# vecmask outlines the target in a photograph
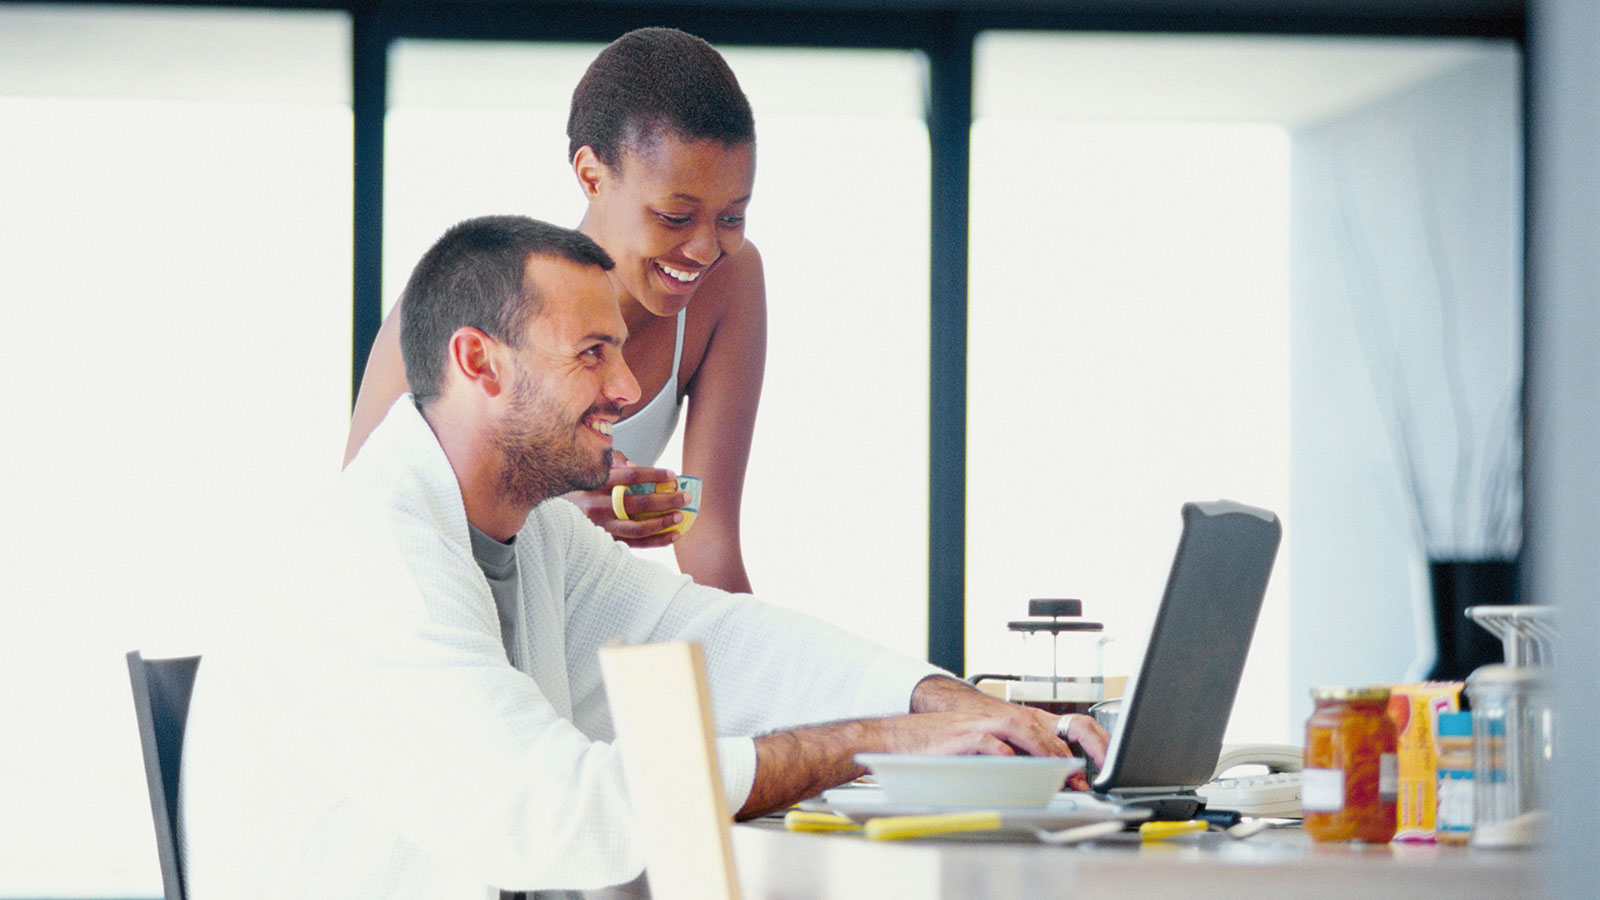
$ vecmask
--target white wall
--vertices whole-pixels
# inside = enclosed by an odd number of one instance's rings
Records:
[[[1596,447],[1600,447],[1600,285],[1600,179],[1596,178],[1595,146],[1600,145],[1600,29],[1600,7],[1589,0],[1535,0],[1529,3],[1529,225],[1527,334],[1528,428],[1528,531],[1524,567],[1527,601],[1558,606],[1564,642],[1559,659],[1554,783],[1566,788],[1551,800],[1555,821],[1545,897],[1567,900],[1600,897],[1600,865],[1589,826],[1600,795],[1594,773],[1600,758],[1600,704],[1596,703],[1596,670],[1600,668],[1600,570],[1594,559],[1600,544],[1600,467],[1596,467]]]
[[[195,652],[230,605],[273,603],[258,587],[245,533],[311,484],[335,476],[347,425],[350,354],[351,124],[348,103],[348,27],[338,14],[0,7],[0,329],[8,338],[0,363],[4,497],[0,507],[0,896],[157,896],[161,888],[124,652],[137,647],[154,656]]]
[[[1514,552],[1517,534],[1493,541],[1485,507],[1502,438],[1519,438],[1515,407],[1521,362],[1522,183],[1519,62],[1512,48],[1487,44],[1480,58],[1339,118],[1300,128],[1292,136],[1291,251],[1293,431],[1290,486],[1297,519],[1286,543],[1296,567],[1291,619],[1290,688],[1297,722],[1310,712],[1309,689],[1316,684],[1394,682],[1416,677],[1420,644],[1431,643],[1431,619],[1424,614],[1427,554],[1475,556],[1507,542]],[[1404,423],[1427,504],[1419,521],[1398,461],[1395,424]],[[1454,392],[1445,375],[1454,364],[1461,375]],[[1508,508],[1515,517],[1520,497],[1513,492]]]

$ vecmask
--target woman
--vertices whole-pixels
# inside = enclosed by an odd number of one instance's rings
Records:
[[[740,503],[764,369],[766,320],[763,269],[758,251],[742,236],[756,165],[751,109],[726,61],[705,41],[674,29],[650,28],[629,32],[599,53],[574,92],[568,127],[570,163],[589,206],[578,227],[612,255],[629,335],[623,355],[640,383],[641,400],[626,410],[613,435],[617,451],[610,479],[602,489],[566,495],[597,524],[633,547],[674,546],[680,568],[698,582],[736,592],[750,592],[739,539]],[[674,431],[685,398],[690,401],[682,454],[684,470],[703,479],[702,505],[692,528],[685,534],[666,530],[681,519],[680,512],[645,520],[618,520],[609,497],[613,485],[670,480],[674,473],[652,467]],[[400,350],[398,305],[379,330],[358,392],[346,454],[347,464],[399,394],[407,390]],[[688,501],[681,493],[630,495],[625,511],[633,515],[675,509]]]

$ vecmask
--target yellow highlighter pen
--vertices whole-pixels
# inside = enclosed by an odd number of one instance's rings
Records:
[[[864,826],[864,833],[867,838],[877,840],[894,840],[950,834],[985,831],[995,831],[1001,829],[1003,820],[999,811],[974,811],[955,813],[880,817],[869,819]]]
[[[785,827],[791,831],[814,832],[859,831],[861,826],[846,817],[831,813],[819,812],[811,812],[795,809],[786,812],[784,820]]]
[[[1147,842],[1163,840],[1180,835],[1208,831],[1209,823],[1203,820],[1196,819],[1184,821],[1158,821],[1142,823],[1139,827],[1140,839]]]

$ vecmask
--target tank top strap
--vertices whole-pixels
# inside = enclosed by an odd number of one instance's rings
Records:
[[[687,306],[677,314],[674,354],[670,370],[672,374],[670,382],[672,389],[672,397],[674,404],[681,385],[681,379],[680,370],[685,332]]]
[[[674,354],[669,377],[658,392],[641,408],[627,418],[616,422],[613,427],[613,441],[615,446],[637,465],[652,466],[661,455],[676,429],[681,412],[680,400],[682,347],[685,333],[685,311],[680,311],[677,318]]]

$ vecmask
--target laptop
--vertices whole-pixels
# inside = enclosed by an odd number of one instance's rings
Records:
[[[1281,537],[1281,524],[1274,513],[1229,500],[1184,503],[1182,533],[1146,649],[1124,692],[1121,714],[1111,735],[1107,754],[1089,792],[1062,792],[1037,816],[1043,825],[1108,818],[1191,819],[1205,804],[1195,791],[1213,776]],[[875,810],[890,815],[914,812],[886,808],[880,797],[837,788],[821,798],[834,810],[856,819]]]
[[[1121,711],[1102,767],[1092,783],[1093,793],[1112,802],[1150,808],[1157,818],[1189,818],[1204,805],[1194,790],[1212,779],[1281,537],[1281,524],[1273,512],[1230,501],[1191,502],[1182,506],[1183,531],[1145,652],[1124,693]]]

